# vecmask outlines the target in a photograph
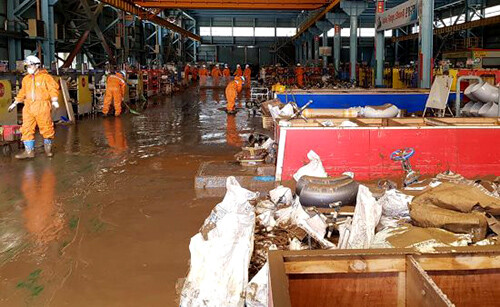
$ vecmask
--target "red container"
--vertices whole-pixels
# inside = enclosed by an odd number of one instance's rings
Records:
[[[21,126],[17,125],[4,125],[3,127],[2,125],[3,131],[3,140],[6,141],[12,141],[19,140],[21,136],[20,129]]]

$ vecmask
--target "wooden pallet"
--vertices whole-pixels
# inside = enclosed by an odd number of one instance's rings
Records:
[[[473,247],[438,248],[432,253],[420,253],[412,249],[345,250],[285,251],[270,251],[269,257],[270,271],[270,306],[276,307],[337,306],[427,306],[431,307],[450,306],[500,306],[500,293],[496,288],[500,280],[500,247],[491,246]]]

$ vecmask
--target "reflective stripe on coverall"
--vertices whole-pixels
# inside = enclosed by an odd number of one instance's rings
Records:
[[[104,99],[103,114],[108,114],[112,101],[114,102],[115,116],[121,115],[123,97],[125,93],[126,83],[120,73],[116,73],[118,74],[108,76],[106,84],[106,90]]]
[[[53,139],[55,134],[53,123],[51,116],[51,101],[57,101],[59,93],[59,85],[46,70],[41,69],[33,75],[27,75],[23,78],[21,88],[15,100],[18,102],[24,102],[23,113],[23,123],[21,128],[22,138],[23,141],[29,141],[34,140],[36,126],[38,126],[41,134],[44,139]]]

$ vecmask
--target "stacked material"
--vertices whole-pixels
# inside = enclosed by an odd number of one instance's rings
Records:
[[[336,249],[357,249],[403,247],[414,248],[420,251],[431,251],[436,247],[496,244],[500,229],[496,216],[500,216],[500,177],[490,181],[471,181],[451,172],[439,174],[434,178],[426,179],[399,190],[396,183],[386,180],[362,184],[355,181],[353,173],[346,173],[338,177],[329,177],[322,165],[321,158],[311,150],[308,155],[309,163],[300,168],[294,175],[297,195],[293,196],[291,188],[279,186],[272,190],[264,197],[242,188],[232,176],[227,179],[227,193],[222,202],[216,206],[198,233],[190,240],[191,269],[182,289],[180,306],[268,306],[268,294],[269,267],[267,263],[269,250]]]
[[[477,83],[469,85],[463,93],[471,100],[463,108],[461,112],[463,116],[482,117],[497,117],[499,114],[498,106],[499,98],[499,91],[498,87],[493,86],[487,82]]]

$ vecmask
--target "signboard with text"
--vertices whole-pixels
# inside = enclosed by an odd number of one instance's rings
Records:
[[[381,13],[376,13],[376,20],[375,27],[377,31],[380,31],[392,29],[416,23],[418,20],[417,11],[417,5],[419,0],[410,0],[408,1],[388,10]]]

